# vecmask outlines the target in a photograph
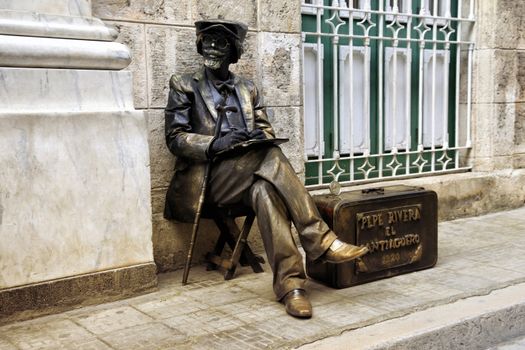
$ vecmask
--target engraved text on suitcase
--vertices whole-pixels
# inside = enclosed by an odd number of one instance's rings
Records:
[[[356,262],[356,273],[368,273],[380,271],[392,268],[411,264],[420,260],[423,253],[423,249],[421,235],[421,220],[422,212],[420,204],[409,205],[365,212],[360,212],[356,214],[356,221],[357,245],[366,245],[370,252]]]

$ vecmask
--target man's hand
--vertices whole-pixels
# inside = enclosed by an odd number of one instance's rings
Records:
[[[267,139],[267,137],[263,130],[259,129],[255,129],[250,132],[249,137],[251,139],[262,140]]]
[[[250,137],[246,130],[242,129],[232,129],[231,131],[220,137],[214,140],[211,145],[210,150],[212,155],[227,148],[232,145],[248,140]]]

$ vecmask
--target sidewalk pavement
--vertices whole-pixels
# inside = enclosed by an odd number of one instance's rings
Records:
[[[236,278],[224,282],[221,273],[214,271],[206,272],[204,266],[192,267],[188,286],[181,286],[181,272],[159,275],[159,291],[125,300],[84,308],[0,327],[0,350],[26,349],[226,349],[293,348],[362,328],[475,296],[483,296],[510,286],[517,286],[525,282],[525,207],[519,209],[472,218],[439,223],[439,258],[436,267],[345,289],[333,289],[309,280],[307,286],[314,309],[314,316],[308,320],[295,319],[286,314],[283,306],[275,301],[272,289],[272,274],[266,263],[264,273],[254,275],[248,267],[238,269]],[[461,344],[463,348],[469,348],[468,344]]]
[[[524,350],[525,348],[525,337],[521,337],[521,338],[514,339],[501,345],[492,349],[497,350]]]

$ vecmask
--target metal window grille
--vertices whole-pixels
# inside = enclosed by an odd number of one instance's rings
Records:
[[[303,86],[304,94],[306,181],[308,188],[329,187],[336,193],[341,185],[361,183],[394,178],[405,178],[470,170],[463,158],[471,146],[471,92],[473,48],[474,0],[335,0],[331,1],[312,0],[303,2]]]

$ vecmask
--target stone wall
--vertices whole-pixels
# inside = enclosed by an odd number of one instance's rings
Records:
[[[245,22],[250,27],[245,43],[245,53],[239,62],[232,67],[233,71],[254,80],[260,90],[266,105],[272,108],[274,112],[271,121],[278,135],[289,137],[291,141],[283,147],[298,173],[303,173],[302,141],[300,26],[300,2],[296,0],[273,1],[269,0],[186,0],[182,1],[140,0],[119,1],[111,0],[92,0],[93,15],[116,27],[121,32],[116,40],[129,46],[134,56],[128,69],[133,72],[134,84],[134,99],[136,108],[143,109],[148,112],[151,175],[152,181],[153,236],[155,262],[161,271],[180,267],[184,262],[192,225],[167,222],[162,216],[165,192],[173,172],[174,159],[165,146],[164,135],[164,109],[167,100],[169,77],[175,73],[191,72],[201,66],[201,60],[195,49],[195,32],[193,23],[198,20],[218,17]],[[197,261],[211,247],[217,234],[213,224],[205,221],[201,228],[195,256]],[[257,235],[252,235],[255,245],[260,245]]]
[[[490,171],[500,169],[525,168],[525,132],[523,128],[525,120],[525,25],[523,17],[525,13],[525,2],[517,0],[477,1],[476,14],[477,18],[475,34],[476,46],[474,56],[475,62],[473,74],[473,131],[474,145],[472,159],[475,171]]]
[[[161,271],[180,267],[183,263],[191,229],[190,225],[169,223],[162,218],[165,190],[171,175],[174,160],[165,147],[163,135],[163,111],[168,91],[167,84],[170,74],[193,71],[201,62],[194,48],[194,21],[218,16],[246,22],[250,29],[246,42],[246,53],[233,70],[254,80],[261,90],[267,105],[275,109],[272,121],[279,135],[292,138],[284,147],[298,174],[303,172],[302,106],[301,101],[300,0],[273,1],[269,0],[185,0],[181,1],[143,0],[92,0],[93,14],[121,30],[117,40],[131,47],[133,59],[128,69],[134,73],[135,107],[148,111],[149,119],[152,186],[154,258]],[[493,1],[475,1],[476,22],[473,34],[476,42],[472,80],[472,149],[464,154],[463,160],[472,166],[473,173],[432,177],[402,182],[406,184],[422,184],[438,192],[441,204],[439,216],[441,220],[483,213],[523,205],[525,198],[525,174],[519,169],[525,167],[525,157],[524,60],[524,2],[517,0],[497,0]],[[202,226],[196,257],[201,256],[213,243],[216,233],[213,225],[206,223]],[[462,13],[468,13],[468,0]],[[257,235],[252,236],[258,246]],[[463,89],[462,98],[467,95]]]

